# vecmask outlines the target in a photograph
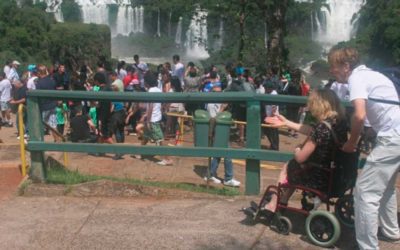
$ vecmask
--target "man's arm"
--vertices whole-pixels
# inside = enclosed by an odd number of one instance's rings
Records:
[[[354,152],[356,149],[357,145],[362,129],[363,129],[364,121],[366,117],[366,100],[364,99],[356,99],[352,101],[354,108],[354,113],[352,117],[351,124],[351,129],[350,136],[349,140],[345,143],[342,149],[343,151],[348,152]]]

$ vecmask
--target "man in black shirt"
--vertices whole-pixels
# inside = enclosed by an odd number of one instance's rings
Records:
[[[59,90],[69,90],[70,88],[70,78],[68,73],[66,72],[64,64],[60,64],[57,71],[53,76],[54,80],[56,83],[56,88]]]
[[[84,142],[93,143],[97,141],[97,130],[94,124],[90,118],[89,116],[85,115],[82,114],[82,106],[79,106],[75,107],[76,116],[70,120],[71,137],[71,141],[74,142]],[[93,135],[91,132],[91,130],[95,132]]]

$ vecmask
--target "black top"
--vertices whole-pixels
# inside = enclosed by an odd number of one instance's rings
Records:
[[[39,78],[37,83],[36,88],[38,90],[56,90],[56,84],[54,80],[49,76],[47,76],[43,78]],[[45,111],[55,109],[56,105],[57,107],[57,102],[53,100],[43,99],[41,99],[40,102],[40,109],[41,111]]]
[[[69,90],[70,80],[69,74],[65,72],[63,73],[56,72],[53,76],[54,80],[56,83],[57,88],[63,88],[65,90]]]
[[[90,138],[90,130],[88,122],[90,118],[86,115],[80,115],[72,118],[70,122],[71,132],[71,140],[72,142],[76,142]]]
[[[13,95],[14,99],[15,100],[20,100],[27,97],[27,87],[25,86],[20,87],[22,88],[15,89],[14,96]],[[26,99],[25,102],[26,104]]]

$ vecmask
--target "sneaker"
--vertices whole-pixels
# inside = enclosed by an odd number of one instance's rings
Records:
[[[220,180],[217,178],[213,176],[209,178],[205,177],[204,178],[205,181],[211,182],[215,184],[221,184],[221,180]]]
[[[163,166],[167,166],[172,165],[172,161],[163,160],[158,162],[157,163],[157,164]]]
[[[141,159],[142,159],[142,156],[140,155],[131,155],[132,158]]]
[[[379,230],[377,235],[379,240],[387,242],[394,244],[400,244],[400,238],[393,238],[385,236],[381,231],[382,230]]]
[[[113,156],[112,159],[115,160],[119,160],[124,159],[122,155],[117,154]]]
[[[239,187],[241,183],[238,181],[234,179],[230,179],[232,180],[226,181],[225,180],[223,184],[227,186],[235,187]]]

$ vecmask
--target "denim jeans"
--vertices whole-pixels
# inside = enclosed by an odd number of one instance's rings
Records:
[[[229,158],[224,158],[224,170],[225,172],[224,181],[228,181],[232,179],[233,177],[233,167],[232,160]],[[211,161],[210,174],[212,177],[216,177],[217,176],[217,172],[218,166],[220,162],[221,158],[219,157],[213,157]]]

